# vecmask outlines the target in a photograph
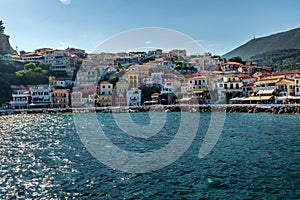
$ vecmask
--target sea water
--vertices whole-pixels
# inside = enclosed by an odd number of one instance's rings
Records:
[[[204,158],[198,158],[199,150],[207,133],[211,118],[211,113],[191,113],[189,119],[192,123],[195,117],[199,117],[198,132],[185,153],[171,164],[160,169],[144,173],[124,172],[119,169],[112,168],[95,158],[87,149],[75,126],[73,114],[29,114],[0,116],[0,199],[132,199],[300,199],[300,115],[287,115],[232,113],[226,114],[225,122],[216,144]],[[146,138],[134,137],[124,132],[115,121],[116,114],[106,113],[96,114],[99,125],[108,138],[118,147],[129,152],[153,152],[166,146],[176,136],[180,123],[181,113],[166,113],[166,122],[159,132],[153,136]],[[130,116],[133,122],[140,126],[146,125],[150,123],[149,113],[131,113]]]

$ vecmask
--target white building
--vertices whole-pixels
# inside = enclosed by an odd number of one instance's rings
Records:
[[[99,80],[100,79],[98,70],[94,69],[88,69],[86,70],[80,70],[77,72],[75,84],[77,86],[85,84],[97,84]]]
[[[152,80],[152,76],[148,76],[144,78],[143,81],[144,85],[152,85],[153,84]]]
[[[49,86],[52,88],[64,88],[69,87],[74,85],[72,84],[74,84],[72,80],[67,78],[57,78],[53,76],[49,76]]]
[[[137,89],[133,89],[135,88],[128,90],[126,95],[127,103],[128,106],[140,106],[141,104],[141,90]]]
[[[226,100],[227,96],[226,97],[227,93],[237,94],[240,93],[242,94],[243,92],[243,83],[242,78],[236,75],[231,75],[227,76],[224,76],[222,80],[222,81],[216,83],[217,85],[216,84],[217,91],[218,101],[222,101]]]
[[[208,88],[209,86],[208,79],[206,77],[202,76],[194,76],[196,77],[189,78],[188,81],[188,89],[190,90],[199,89]]]
[[[104,81],[100,83],[100,89],[99,87],[100,91],[100,95],[112,95],[113,86],[114,85],[109,82],[105,81]]]
[[[50,101],[50,87],[47,85],[38,85],[30,87],[31,98],[32,97],[30,106],[34,107],[35,106],[45,106],[45,107],[49,106],[51,102]]]
[[[19,88],[13,89],[12,87],[13,91],[12,96],[12,101],[10,101],[10,104],[12,108],[27,108],[28,104],[29,106],[31,96],[28,88]]]
[[[163,85],[163,73],[161,72],[157,72],[155,73],[151,73],[152,81],[153,84],[162,85]]]
[[[165,90],[176,93],[181,92],[180,89],[181,91],[181,82],[177,80],[168,80],[164,82],[163,86],[164,90]]]

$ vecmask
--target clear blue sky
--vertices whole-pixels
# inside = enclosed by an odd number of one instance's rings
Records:
[[[20,50],[30,51],[42,47],[62,48],[69,47],[75,47],[84,49],[88,52],[92,51],[102,42],[113,35],[135,28],[150,27],[159,27],[171,29],[181,32],[198,41],[206,51],[216,54],[223,54],[253,38],[253,34],[259,37],[300,27],[300,0],[294,0],[216,0],[212,1],[192,0],[0,0],[0,17],[5,23],[5,33],[11,36],[10,41],[13,47],[18,46]]]

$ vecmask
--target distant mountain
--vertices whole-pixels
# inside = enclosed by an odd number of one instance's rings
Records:
[[[254,56],[268,52],[272,52],[277,50],[292,49],[300,49],[300,28],[297,28],[292,30],[275,34],[269,36],[258,38],[253,39],[249,41],[243,45],[223,55],[223,57],[228,58],[226,59],[233,57],[238,56],[242,57],[243,60],[247,60]]]

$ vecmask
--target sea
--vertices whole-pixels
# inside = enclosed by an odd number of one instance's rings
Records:
[[[300,199],[300,115],[291,114],[245,113],[227,113],[220,118],[214,117],[212,113],[150,112],[146,113],[82,113],[79,118],[74,113],[38,114],[20,114],[0,116],[0,199],[183,199]],[[210,145],[205,154],[200,157],[199,150],[206,145]],[[121,151],[109,151],[115,148]],[[96,137],[102,134],[102,139]],[[182,122],[186,119],[188,123]]]

